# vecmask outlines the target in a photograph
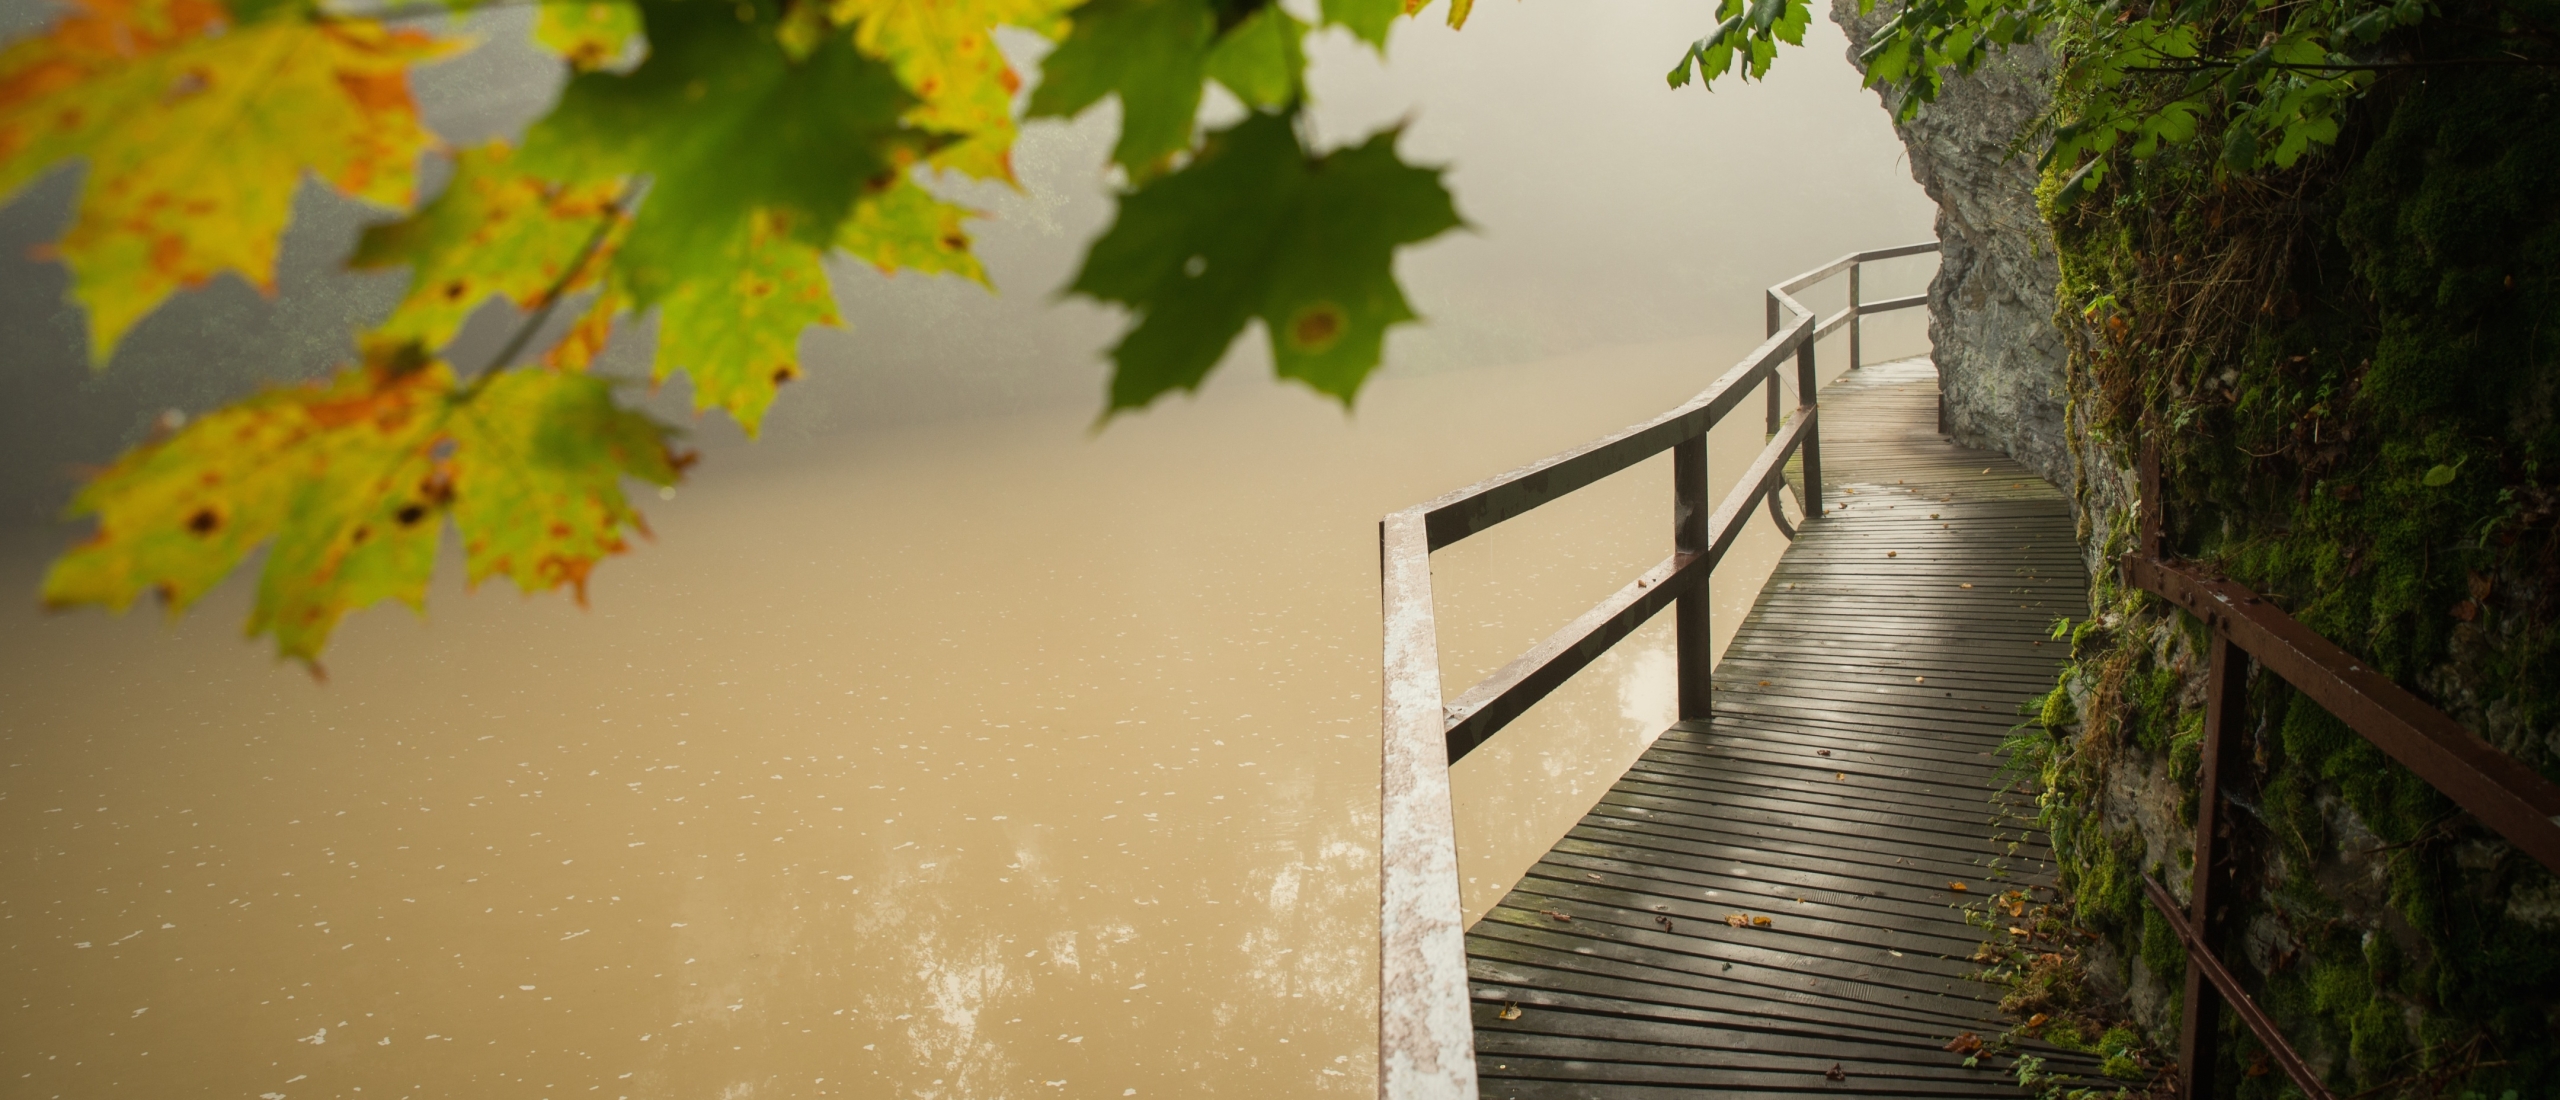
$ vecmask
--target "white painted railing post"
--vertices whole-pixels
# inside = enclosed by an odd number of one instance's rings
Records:
[[[1381,881],[1378,1093],[1381,1100],[1474,1100],[1478,1093],[1465,958],[1464,929],[1430,579],[1428,536],[1422,512],[1410,510],[1387,516],[1380,528],[1384,639],[1380,877]]]

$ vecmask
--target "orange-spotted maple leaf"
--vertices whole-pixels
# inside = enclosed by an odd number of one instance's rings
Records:
[[[961,136],[959,141],[933,152],[929,164],[978,178],[1014,180],[1009,153],[1016,135],[1012,101],[1022,82],[995,45],[991,32],[998,26],[1015,26],[1054,37],[1064,29],[1063,15],[1077,0],[836,0],[829,11],[836,23],[853,25],[857,48],[892,65],[900,80],[921,102],[907,114],[907,121],[918,128]]]
[[[84,159],[88,168],[72,225],[53,249],[73,275],[73,296],[89,311],[91,360],[103,365],[124,333],[174,292],[231,271],[263,291],[272,291],[277,248],[300,180],[307,172],[350,197],[400,209],[412,202],[417,158],[431,143],[408,91],[407,70],[454,48],[426,34],[362,20],[310,19],[293,12],[242,24],[209,0],[82,0],[49,31],[0,49],[0,203],[65,160]]]
[[[432,351],[448,343],[476,308],[494,294],[522,310],[541,306],[551,295],[575,292],[594,283],[610,252],[597,237],[627,221],[617,207],[621,184],[615,181],[581,185],[553,184],[513,169],[511,148],[502,141],[462,151],[451,180],[442,193],[409,218],[368,228],[349,262],[358,269],[408,265],[413,269],[408,292],[390,317],[367,337],[367,345],[390,346],[415,342]]]
[[[268,549],[247,631],[273,637],[280,655],[313,662],[344,614],[387,599],[422,608],[446,514],[461,528],[473,579],[500,573],[531,589],[582,584],[594,561],[623,548],[622,530],[641,526],[618,486],[622,476],[672,484],[684,462],[667,447],[668,428],[612,403],[608,381],[547,371],[509,371],[478,387],[459,387],[445,364],[412,362],[352,367],[321,383],[274,389],[217,410],[126,454],[82,489],[72,511],[96,517],[97,532],[53,563],[42,590],[50,606],[94,604],[121,611],[147,592],[158,596],[174,616],[192,604],[263,544]]]
[[[971,239],[963,224],[969,218],[983,216],[978,211],[941,200],[910,179],[903,178],[880,194],[866,197],[838,232],[836,244],[854,257],[872,264],[885,274],[907,269],[927,274],[953,274],[992,287],[977,257],[971,252]]]
[[[597,376],[544,370],[514,370],[495,376],[486,387],[456,406],[446,425],[452,445],[452,514],[463,541],[468,578],[474,583],[501,575],[527,592],[570,586],[583,605],[587,578],[597,561],[626,549],[625,530],[646,532],[646,525],[619,488],[624,477],[671,486],[692,458],[670,449],[671,430],[651,418],[613,403],[610,382]]]
[[[779,385],[800,375],[798,343],[804,330],[813,325],[835,326],[841,323],[819,250],[784,232],[774,217],[760,213],[723,249],[717,268],[694,271],[661,301],[654,378],[662,380],[678,369],[690,375],[696,409],[724,408],[753,436]]]

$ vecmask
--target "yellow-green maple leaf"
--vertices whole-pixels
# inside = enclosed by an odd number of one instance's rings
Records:
[[[672,485],[691,458],[671,451],[669,428],[614,403],[608,380],[590,375],[525,368],[501,374],[454,411],[447,424],[452,450],[453,517],[464,544],[467,574],[472,583],[502,575],[527,592],[570,586],[583,605],[587,578],[597,561],[626,549],[625,530],[647,531],[619,487],[624,476],[659,485]]]
[[[542,370],[505,371],[480,385],[459,388],[445,364],[413,361],[347,368],[325,382],[270,390],[218,410],[128,453],[83,488],[71,511],[97,518],[96,534],[55,561],[44,582],[44,599],[53,606],[96,604],[121,612],[145,593],[156,594],[174,615],[194,603],[261,545],[269,546],[247,630],[273,637],[280,655],[314,662],[344,614],[389,599],[422,608],[447,514],[462,532],[471,579],[501,574],[530,590],[582,585],[595,562],[624,548],[623,531],[642,524],[618,487],[624,476],[670,485],[686,462],[669,449],[670,429],[613,403],[607,379]]]
[[[928,274],[956,274],[986,287],[990,285],[980,262],[971,251],[971,240],[963,225],[967,218],[983,216],[975,210],[942,200],[903,176],[892,188],[864,200],[840,229],[836,243],[852,256],[872,264],[885,274],[907,269]]]
[[[1022,83],[996,46],[991,33],[997,26],[1014,26],[1053,36],[1063,30],[1062,14],[1076,0],[835,0],[830,13],[839,24],[854,24],[857,48],[891,63],[902,83],[921,101],[906,118],[919,128],[960,136],[961,140],[931,154],[930,165],[980,178],[1013,181],[1009,152],[1017,134],[1011,104]]]
[[[661,300],[654,378],[662,380],[678,369],[691,377],[696,409],[727,409],[750,435],[755,435],[779,385],[801,374],[797,342],[807,326],[841,324],[820,251],[783,232],[776,219],[760,213],[732,238],[715,267],[692,272]]]
[[[433,475],[430,450],[453,378],[440,364],[402,371],[376,366],[347,370],[324,383],[273,389],[205,415],[170,435],[131,450],[81,489],[70,510],[97,517],[96,534],[55,561],[44,582],[44,598],[51,605],[98,604],[121,611],[146,592],[156,594],[174,615],[194,603],[262,542],[278,541],[266,564],[250,630],[274,633],[283,654],[309,658],[343,611],[384,599],[422,600],[444,493]]]
[[[89,310],[91,359],[104,364],[125,331],[175,291],[232,271],[262,290],[271,290],[277,250],[300,178],[307,172],[351,197],[397,208],[412,202],[417,157],[433,140],[420,123],[406,83],[409,66],[443,55],[450,47],[424,34],[361,20],[306,19],[292,13],[242,25],[202,0],[89,0],[44,34],[0,49],[0,202],[65,159],[85,158],[88,169],[72,226],[54,249],[73,273],[73,296]]]
[[[486,298],[497,294],[522,310],[538,307],[551,292],[571,293],[593,283],[606,257],[590,248],[610,217],[618,222],[618,183],[556,185],[513,169],[511,149],[502,140],[462,152],[446,190],[409,218],[368,228],[349,262],[358,269],[410,264],[412,275],[407,294],[391,316],[366,338],[369,346],[417,343],[430,350],[441,348]]]
[[[621,59],[635,39],[643,34],[643,20],[637,5],[627,0],[546,0],[540,4],[532,36],[535,43],[559,55],[580,71],[597,69]]]

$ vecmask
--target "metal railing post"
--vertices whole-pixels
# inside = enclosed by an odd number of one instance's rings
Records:
[[[2188,919],[2198,942],[2208,953],[2217,952],[2222,940],[2218,910],[2227,907],[2218,894],[2229,878],[2228,825],[2223,821],[2221,783],[2225,768],[2237,764],[2246,716],[2245,677],[2247,654],[2217,628],[2213,633],[2208,664],[2208,682],[2194,839],[2194,861]],[[2207,977],[2203,965],[2189,965],[2185,975],[2178,1072],[2179,1095],[2186,1100],[2203,1100],[2213,1092],[2223,998]]]
[[[1701,571],[1689,588],[1678,595],[1674,606],[1678,692],[1678,717],[1683,720],[1712,717],[1711,588],[1708,575]],[[1707,554],[1710,549],[1709,523],[1711,512],[1706,433],[1673,445],[1672,458],[1674,469],[1674,534],[1676,555]]]
[[[1863,365],[1861,339],[1863,324],[1861,310],[1861,265],[1853,261],[1847,271],[1848,317],[1847,321],[1848,369],[1857,370]]]

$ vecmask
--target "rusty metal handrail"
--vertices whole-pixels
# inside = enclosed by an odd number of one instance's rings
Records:
[[[1707,579],[1761,501],[1792,538],[1777,501],[1788,459],[1801,451],[1806,489],[1798,508],[1808,520],[1822,513],[1814,346],[1819,339],[1846,325],[1851,368],[1859,366],[1859,317],[1924,303],[1925,296],[1862,304],[1858,280],[1861,263],[1936,251],[1935,241],[1847,255],[1768,289],[1769,337],[1694,399],[1645,423],[1385,517],[1380,525],[1384,650],[1382,723],[1379,1096],[1396,1100],[1463,1100],[1477,1092],[1448,767],[1666,607],[1676,609],[1680,717],[1707,717],[1713,709]],[[1667,450],[1673,452],[1675,553],[1444,707],[1430,581],[1429,554]],[[1756,388],[1766,385],[1768,442],[1726,500],[1708,510],[1706,434]],[[1843,271],[1849,275],[1849,306],[1822,320],[1791,295]],[[1779,365],[1792,356],[1801,404],[1781,422]]]
[[[2190,901],[2183,915],[2165,889],[2146,878],[2146,894],[2189,951],[2180,1039],[2179,1095],[2189,1100],[2209,1097],[2217,1053],[2219,1008],[2227,1003],[2310,1100],[2331,1100],[2331,1094],[2218,959],[2228,904],[2221,894],[2230,876],[2228,830],[2222,823],[2222,773],[2241,758],[2239,730],[2246,719],[2245,662],[2250,658],[2325,709],[2537,862],[2560,874],[2560,786],[2487,743],[2438,710],[2239,584],[2163,556],[2157,453],[2146,452],[2141,465],[2140,523],[2136,549],[2120,563],[2125,582],[2161,597],[2207,624],[2211,637]]]

